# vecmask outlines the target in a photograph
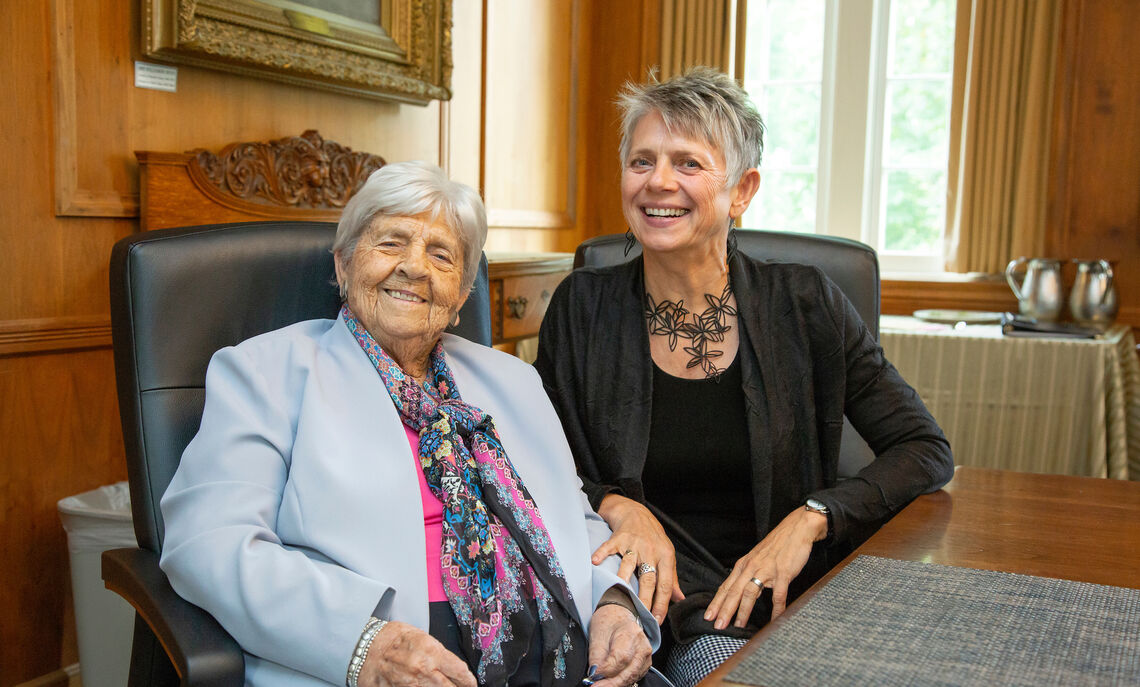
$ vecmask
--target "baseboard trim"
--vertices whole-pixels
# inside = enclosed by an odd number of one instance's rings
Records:
[[[72,685],[75,687],[81,687],[79,664],[75,663],[42,676],[15,686],[16,687],[68,687]]]

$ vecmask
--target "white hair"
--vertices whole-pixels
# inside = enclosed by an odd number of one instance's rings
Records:
[[[385,165],[371,174],[359,191],[350,199],[341,215],[332,249],[334,253],[340,253],[344,262],[349,263],[358,241],[377,217],[410,217],[428,214],[433,222],[440,217],[456,233],[464,254],[461,285],[465,292],[474,284],[487,234],[486,212],[482,200],[474,189],[463,183],[450,180],[439,166],[423,161],[408,161]]]

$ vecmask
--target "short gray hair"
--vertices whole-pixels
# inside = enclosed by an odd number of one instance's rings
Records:
[[[468,185],[452,180],[436,165],[421,160],[388,164],[373,172],[346,205],[339,221],[332,249],[334,253],[340,252],[344,263],[350,263],[357,242],[377,217],[408,217],[428,214],[433,221],[441,217],[456,233],[464,254],[462,280],[462,289],[467,292],[474,284],[487,234],[487,224],[485,207],[478,193]]]
[[[624,165],[630,153],[634,130],[643,117],[653,112],[659,113],[669,130],[703,140],[721,150],[725,156],[729,185],[735,185],[748,169],[760,166],[763,150],[764,125],[761,116],[746,92],[734,79],[710,67],[695,67],[682,74],[660,83],[652,73],[648,82],[643,84],[626,83],[618,95],[617,103],[622,112],[621,160]]]

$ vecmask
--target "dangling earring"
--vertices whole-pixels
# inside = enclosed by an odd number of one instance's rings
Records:
[[[453,328],[458,326],[460,321],[460,316],[458,310],[454,316],[449,326]]]
[[[727,255],[726,262],[733,259],[737,251],[737,229],[734,225],[732,220],[730,220],[730,227],[727,240]]]
[[[637,242],[636,238],[630,229],[627,228],[625,235],[626,242],[624,250],[624,256],[627,257],[632,249],[636,244]]]
[[[338,282],[338,287],[339,295],[342,301],[346,300],[347,294],[347,288],[345,284]]]

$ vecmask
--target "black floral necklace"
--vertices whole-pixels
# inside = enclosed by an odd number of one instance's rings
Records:
[[[686,369],[700,366],[708,378],[718,380],[725,369],[717,367],[715,361],[723,355],[723,350],[710,349],[710,343],[723,343],[726,333],[732,330],[727,318],[737,316],[737,310],[730,304],[733,294],[730,281],[725,287],[720,297],[709,294],[704,296],[708,306],[699,314],[686,310],[683,300],[676,302],[665,300],[655,302],[649,291],[645,291],[645,314],[651,335],[666,336],[670,351],[674,351],[680,340],[685,340],[692,344],[682,347],[691,357]]]

